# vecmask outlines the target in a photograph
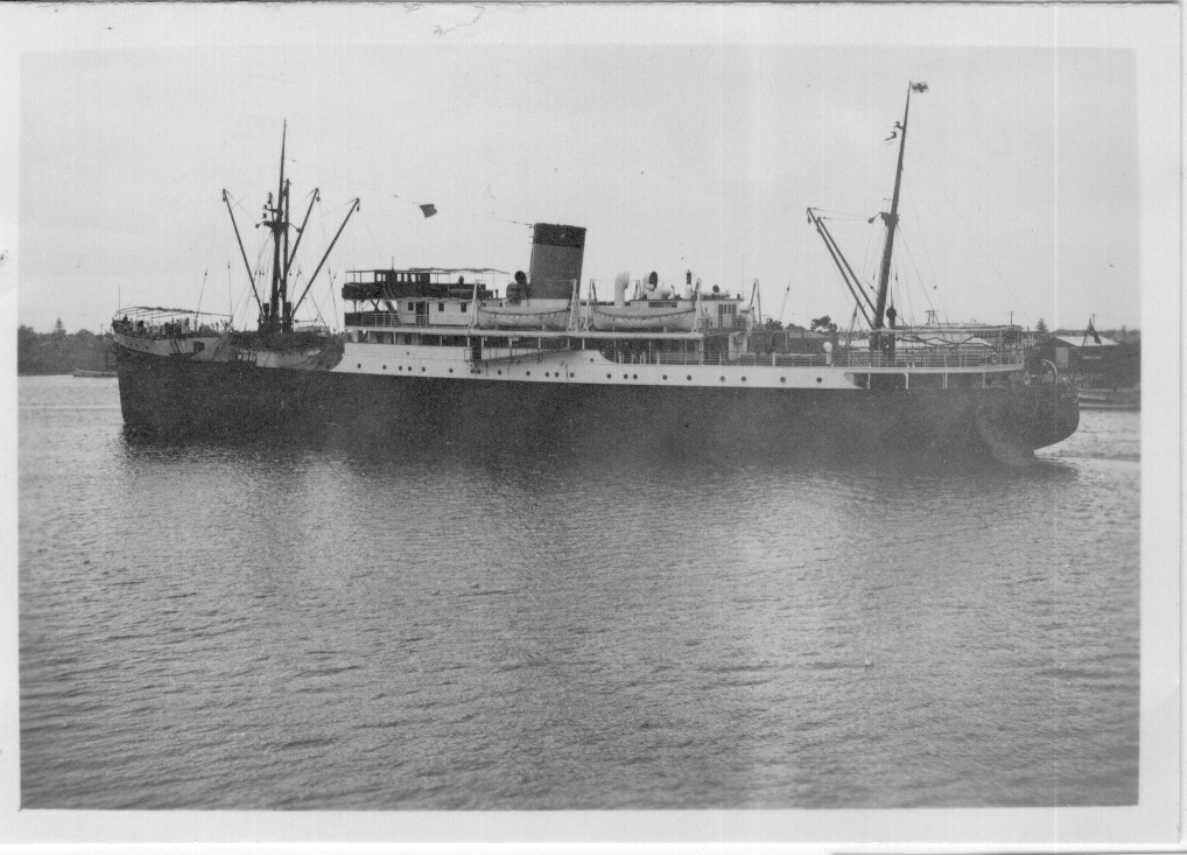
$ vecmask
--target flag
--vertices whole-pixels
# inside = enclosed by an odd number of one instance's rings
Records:
[[[428,203],[430,204],[422,204],[418,206],[426,219],[433,216],[438,212],[434,204]]]
[[[910,87],[913,91],[921,93],[928,91],[928,84],[925,82],[911,82]]]

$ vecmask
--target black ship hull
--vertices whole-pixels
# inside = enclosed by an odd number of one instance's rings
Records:
[[[1078,407],[1053,385],[918,391],[896,390],[732,389],[544,383],[381,376],[313,370],[264,369],[245,362],[200,362],[120,350],[118,363],[121,406],[128,433],[158,439],[215,438],[231,439],[280,433],[314,439],[352,438],[404,444],[459,443],[478,448],[537,447],[544,444],[608,450],[625,445],[662,448],[747,447],[774,453],[874,454],[895,449],[926,453],[988,454],[1006,459],[1026,456],[1071,434],[1078,424]]]

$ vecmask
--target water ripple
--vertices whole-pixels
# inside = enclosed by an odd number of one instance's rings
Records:
[[[774,808],[1133,804],[1137,798],[1139,506],[1137,417],[1126,413],[1085,413],[1082,430],[1023,470],[885,461],[683,460],[468,454],[465,449],[298,448],[253,444],[136,445],[123,440],[113,384],[81,385],[71,377],[20,379],[20,634],[22,803],[34,808],[449,809]]]

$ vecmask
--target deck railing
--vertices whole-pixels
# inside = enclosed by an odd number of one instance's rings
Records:
[[[112,323],[112,329],[114,333],[136,338],[149,339],[182,339],[212,337],[226,333],[230,328],[227,322],[215,324],[201,324],[197,326],[187,326],[178,322],[168,321],[157,324],[147,324],[121,320]]]
[[[999,347],[944,345],[932,346],[899,347],[892,353],[862,349],[836,350],[831,355],[823,352],[809,353],[710,353],[651,350],[604,352],[607,357],[620,364],[715,365],[813,367],[831,366],[858,370],[871,369],[955,369],[1022,365],[1026,358],[1021,347]],[[371,328],[408,326],[427,327],[433,326],[424,315],[402,318],[399,312],[384,311],[346,312],[344,319],[347,326]],[[569,348],[569,341],[549,340],[548,350]],[[531,332],[524,330],[525,337],[530,338]],[[573,335],[579,339],[580,331]]]
[[[391,327],[401,325],[399,312],[370,311],[366,312],[345,313],[344,318],[346,326],[379,327]]]
[[[929,347],[896,350],[893,354],[877,351],[849,351],[835,354],[834,364],[852,368],[960,368],[1023,364],[1024,354],[1021,348],[994,349],[990,348]]]
[[[943,347],[898,351],[893,355],[882,352],[852,351],[835,353],[831,359],[825,353],[745,353],[733,355],[666,352],[619,354],[615,360],[620,363],[690,365],[740,365],[806,367],[818,367],[829,366],[860,369],[966,368],[1021,365],[1025,360],[1022,349],[1012,348],[1001,350],[979,349],[958,349]]]

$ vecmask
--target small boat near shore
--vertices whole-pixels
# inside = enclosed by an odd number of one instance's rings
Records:
[[[1110,410],[1139,411],[1141,407],[1141,397],[1139,388],[1114,389],[1102,389],[1082,388],[1077,391],[1081,410]]]

